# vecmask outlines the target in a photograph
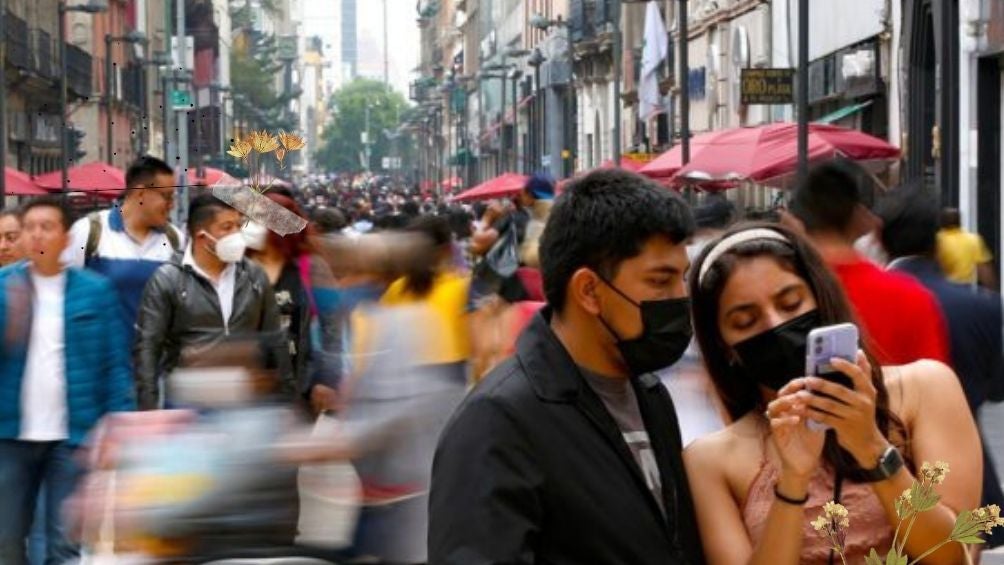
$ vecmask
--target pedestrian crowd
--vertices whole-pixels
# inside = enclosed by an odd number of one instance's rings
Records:
[[[930,187],[909,183],[882,193],[856,164],[838,160],[819,164],[793,189],[785,207],[742,217],[722,194],[704,194],[694,203],[646,178],[615,168],[573,178],[558,195],[552,178],[537,173],[511,198],[466,206],[420,192],[391,177],[334,178],[266,192],[268,201],[310,221],[304,231],[283,236],[206,192],[195,192],[179,227],[169,221],[176,204],[172,168],[145,156],[128,168],[125,195],[110,208],[77,218],[63,199],[42,196],[0,216],[0,506],[0,564],[51,565],[114,555],[151,563],[198,563],[227,558],[313,557],[335,563],[454,564],[552,563],[643,564],[834,563],[834,547],[809,523],[836,500],[851,513],[840,556],[861,563],[874,547],[885,555],[898,531],[900,500],[921,475],[924,462],[947,462],[952,476],[937,488],[941,498],[913,522],[902,550],[915,558],[950,535],[961,512],[1004,502],[1004,492],[976,421],[984,403],[1004,401],[1003,313],[991,254],[978,236],[962,229],[958,211],[942,208]],[[850,357],[826,360],[826,371],[809,375],[813,330],[852,323],[861,337]],[[950,543],[924,557],[924,563],[977,563],[980,552]],[[990,529],[985,547],[1004,545],[1004,536]]]

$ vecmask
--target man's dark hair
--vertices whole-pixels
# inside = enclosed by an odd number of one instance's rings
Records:
[[[327,234],[339,232],[349,225],[345,216],[340,210],[332,208],[317,209],[314,213],[313,218],[318,231],[322,234]]]
[[[16,208],[0,208],[0,219],[9,216],[13,217],[20,222],[21,218],[22,211]]]
[[[556,200],[540,242],[540,258],[544,289],[548,303],[557,311],[562,311],[565,305],[568,281],[579,268],[588,268],[609,279],[614,278],[621,263],[640,254],[642,246],[654,236],[664,235],[676,244],[684,242],[695,231],[695,223],[688,206],[680,196],[642,176],[621,170],[613,169],[597,171],[570,182],[564,193]]]
[[[949,207],[942,210],[939,219],[941,228],[957,228],[961,227],[961,215],[959,209]]]
[[[891,258],[896,258],[915,255],[931,257],[936,253],[939,212],[939,203],[930,191],[925,190],[921,184],[911,183],[902,186],[886,195],[877,208],[877,212],[882,221],[881,238],[883,246]]]
[[[41,196],[33,198],[23,205],[20,212],[21,219],[32,209],[43,207],[54,208],[60,212],[61,222],[65,230],[69,231],[73,224],[75,218],[71,209],[67,204],[65,199],[61,196],[52,195],[50,196]]]
[[[190,236],[194,238],[197,232],[213,222],[216,216],[219,212],[233,208],[211,194],[206,193],[199,195],[192,199],[189,205],[187,228]]]
[[[139,188],[147,186],[154,181],[155,176],[161,174],[173,175],[174,171],[167,163],[155,157],[146,155],[138,158],[130,164],[126,173],[126,188]]]
[[[797,186],[792,202],[791,210],[803,221],[807,230],[811,232],[826,231],[843,233],[850,227],[858,204],[870,208],[874,199],[874,188],[873,183],[860,167],[849,161],[841,159],[835,159],[813,167],[803,181]]]

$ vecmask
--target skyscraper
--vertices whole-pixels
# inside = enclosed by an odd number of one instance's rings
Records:
[[[349,82],[357,76],[358,68],[357,7],[357,0],[341,0],[341,51],[342,77],[345,82]]]

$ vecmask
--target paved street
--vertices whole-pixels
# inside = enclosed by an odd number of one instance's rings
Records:
[[[999,469],[1004,465],[1004,426],[1000,425],[1004,422],[1004,403],[984,405],[981,415],[982,428],[989,448]],[[1004,565],[1004,546],[994,551],[985,553],[981,563],[985,565]]]

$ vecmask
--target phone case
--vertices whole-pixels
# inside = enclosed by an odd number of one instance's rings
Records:
[[[847,323],[817,328],[811,331],[807,337],[806,370],[806,375],[816,376],[835,381],[850,387],[851,383],[848,377],[836,371],[830,364],[830,360],[834,358],[840,358],[854,363],[859,347],[859,329],[853,324]]]

